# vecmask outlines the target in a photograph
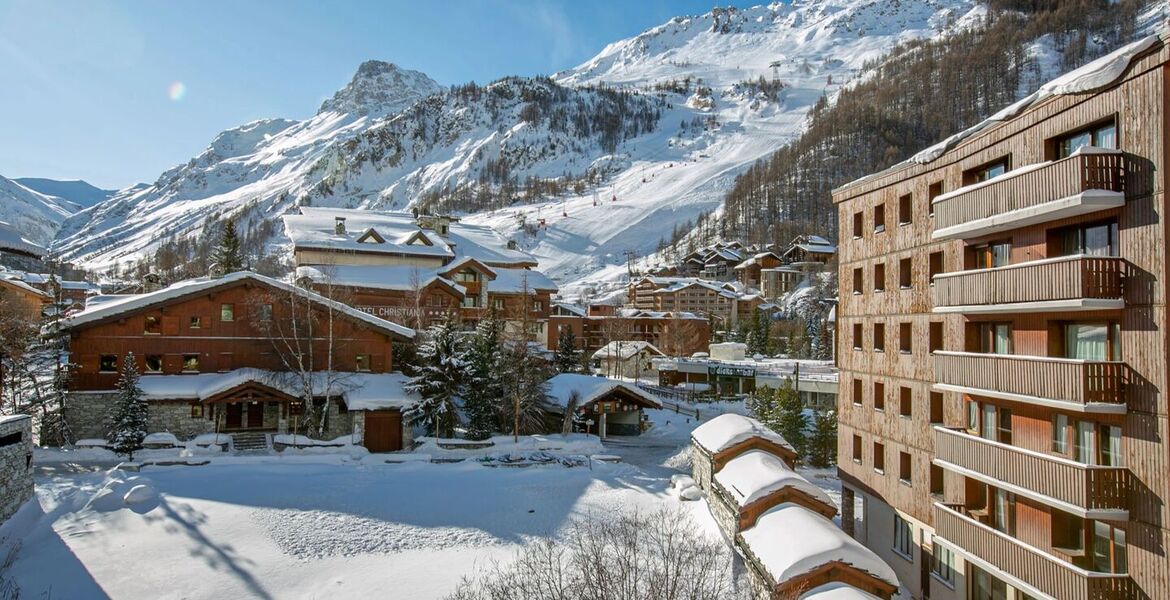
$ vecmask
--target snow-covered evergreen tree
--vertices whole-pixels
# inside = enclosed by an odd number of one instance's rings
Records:
[[[108,438],[112,449],[119,454],[127,454],[129,459],[133,461],[133,453],[142,448],[142,444],[147,432],[148,407],[139,384],[139,374],[133,353],[128,353],[123,360],[119,379],[116,385],[118,393],[109,416],[109,431]]]
[[[570,327],[562,327],[558,334],[558,344],[554,360],[554,364],[558,373],[570,373],[579,372],[581,368],[581,357],[582,351],[578,346],[577,338]]]
[[[221,273],[226,274],[241,271],[245,268],[238,235],[233,221],[229,219],[225,221],[217,244],[213,251],[211,258],[212,264],[218,268]]]
[[[499,430],[498,405],[503,395],[500,322],[494,318],[494,314],[490,314],[480,321],[471,339],[467,354],[467,367],[462,391],[463,407],[467,419],[466,438],[474,440],[488,439],[494,431]]]
[[[504,386],[504,394],[501,398],[499,406],[506,430],[510,430],[514,436],[541,432],[544,428],[545,406],[548,400],[546,381],[550,375],[550,368],[544,361],[531,353],[527,343],[513,343],[505,357]]]
[[[775,420],[775,425],[768,424],[784,437],[797,452],[798,456],[805,456],[807,448],[807,439],[808,419],[804,414],[801,400],[790,378],[786,378],[776,393],[776,407],[778,414]]]
[[[419,374],[407,384],[407,390],[419,393],[423,400],[412,411],[410,416],[424,424],[428,434],[440,437],[452,437],[459,418],[457,409],[464,373],[467,368],[467,357],[459,336],[459,331],[453,320],[449,320],[429,328],[426,333],[427,339],[418,348]]]
[[[809,458],[811,466],[819,468],[826,468],[837,463],[837,418],[835,410],[831,410],[817,412],[814,419],[813,432],[809,440]]]

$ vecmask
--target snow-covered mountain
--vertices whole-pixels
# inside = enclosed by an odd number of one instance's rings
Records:
[[[8,223],[30,241],[46,247],[53,240],[62,224],[69,216],[80,210],[80,206],[62,198],[43,194],[4,177],[0,176],[0,222]]]
[[[88,207],[110,198],[115,194],[117,190],[107,190],[99,188],[83,180],[58,180],[42,178],[13,178],[14,181],[27,188],[45,195],[61,198],[82,207]]]
[[[273,119],[254,122],[221,133],[201,155],[164,173],[152,184],[125,190],[69,219],[53,247],[67,258],[96,269],[141,258],[170,237],[201,234],[206,220],[230,216],[246,229],[303,205],[401,209],[422,201],[439,208],[468,212],[469,221],[491,225],[538,256],[544,269],[564,284],[603,281],[624,272],[625,251],[648,254],[671,228],[717,207],[739,171],[798,136],[811,106],[858,76],[865,61],[878,58],[898,41],[943,34],[984,14],[975,0],[800,0],[743,10],[719,9],[705,15],[677,18],[630,39],[614,42],[587,63],[549,78],[507,78],[488,85],[442,88],[424,75],[379,62],[363,63],[351,83],[323,104],[317,115],[304,121]],[[563,195],[538,203],[526,195],[548,191],[532,183],[557,178]]]

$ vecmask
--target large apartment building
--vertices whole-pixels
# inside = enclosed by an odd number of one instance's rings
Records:
[[[1167,598],[1170,579],[1170,484],[1167,406],[1169,335],[1166,330],[1167,260],[1167,145],[1170,56],[1165,33],[1139,41],[1058,79],[998,115],[898,165],[834,190],[839,219],[839,448],[844,527],[893,566],[906,591],[915,598],[1049,599]]]

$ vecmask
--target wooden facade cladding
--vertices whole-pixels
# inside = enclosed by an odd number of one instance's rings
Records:
[[[967,393],[1090,411],[1109,412],[1123,412],[1126,407],[1124,380],[1126,373],[1126,364],[1122,362],[1096,361],[1017,355],[941,351],[934,354],[935,371],[938,383]]]
[[[988,477],[1005,484],[1031,492],[1042,497],[1039,501],[1083,516],[1090,511],[1112,511],[1107,516],[1115,520],[1125,520],[1129,504],[1130,490],[1129,471],[1124,468],[1080,464],[1062,457],[1051,456],[988,440],[960,431],[936,426],[935,456],[942,466]]]
[[[1071,156],[1025,172],[970,187],[969,191],[959,190],[934,204],[936,231],[961,228],[972,223],[1027,209],[1043,210],[1045,205],[1093,190],[1124,193],[1125,165],[1121,151],[1104,153],[1087,153]]]
[[[1075,302],[1086,300],[1107,300],[1116,302],[1116,308],[1121,308],[1123,301],[1123,283],[1126,267],[1125,260],[1114,257],[1077,256],[1066,257],[1014,264],[1002,267],[945,273],[935,277],[934,294],[935,312],[950,312],[956,308],[967,312],[992,311],[1024,312],[1030,309],[1020,304],[1035,303],[1035,310],[1054,310],[1048,303],[1070,301],[1067,310],[1083,305],[1096,309],[1103,307],[1099,304]]]
[[[961,512],[961,506],[935,504],[935,533],[966,556],[997,569],[1051,597],[1063,600],[1107,600],[1138,597],[1136,587],[1128,575],[1086,571],[1001,533]]]

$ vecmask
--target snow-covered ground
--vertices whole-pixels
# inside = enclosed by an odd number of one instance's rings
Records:
[[[0,557],[17,547],[14,561],[7,574],[21,587],[22,597],[85,598],[283,598],[374,597],[441,598],[454,589],[460,578],[495,560],[507,561],[524,543],[559,534],[571,519],[621,510],[675,508],[690,514],[708,535],[720,535],[704,501],[684,502],[669,492],[671,474],[690,471],[685,448],[696,419],[668,410],[650,411],[655,427],[642,438],[607,442],[605,452],[622,456],[625,462],[567,468],[559,464],[513,468],[487,468],[475,459],[444,465],[422,460],[386,464],[387,455],[369,455],[357,451],[253,457],[212,456],[205,466],[146,467],[141,473],[102,470],[103,451],[37,452],[37,497],[0,529]],[[742,403],[701,404],[702,419],[728,411],[743,412]],[[804,473],[838,500],[839,486],[827,473]],[[595,446],[575,436],[565,444],[565,452],[595,450]],[[515,449],[500,439],[500,450],[519,450],[545,443],[527,441]]]

